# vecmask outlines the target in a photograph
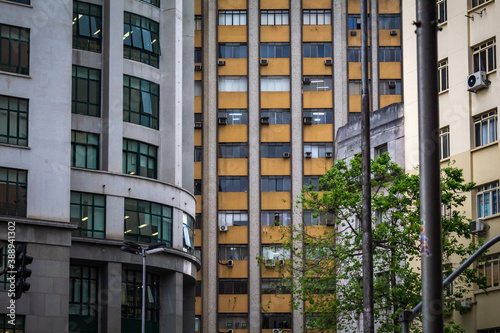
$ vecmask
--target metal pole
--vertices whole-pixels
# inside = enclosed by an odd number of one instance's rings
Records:
[[[363,332],[368,333],[374,332],[373,297],[373,259],[372,236],[371,213],[371,182],[370,175],[371,171],[370,158],[370,122],[369,99],[368,68],[368,39],[367,8],[367,0],[360,0],[361,32],[361,63],[362,85],[361,97],[362,127],[361,135],[362,165],[362,225],[363,229],[362,240],[363,255],[362,259],[363,263]]]
[[[146,293],[146,249],[142,247],[143,267],[143,273],[142,294],[142,321],[141,325],[142,329],[140,332],[145,333],[146,312],[146,300],[145,302]]]

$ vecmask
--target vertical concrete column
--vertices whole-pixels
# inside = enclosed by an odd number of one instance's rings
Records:
[[[106,197],[106,238],[111,239],[124,240],[124,224],[126,221],[124,218],[124,198],[111,195],[107,195]],[[106,193],[104,189],[102,194],[106,195]]]
[[[203,253],[210,254],[202,256],[202,332],[217,332],[217,284],[218,262],[217,244],[218,232],[217,196],[218,190],[217,165],[217,39],[217,26],[218,20],[217,1],[203,0],[203,36],[204,40],[203,47],[203,102],[202,106],[203,118],[203,131],[202,135],[203,147],[203,157],[202,170],[203,174],[202,191],[203,230],[202,235]]]
[[[122,173],[123,113],[123,34],[124,5],[122,1],[117,1],[105,0],[103,7],[103,42],[102,89],[103,101],[101,110],[102,120],[102,144],[103,170],[108,171]]]
[[[333,31],[333,58],[334,62],[333,69],[334,103],[334,139],[337,132],[338,128],[342,126],[348,122],[349,104],[349,100],[348,89],[344,89],[348,86],[348,77],[347,46],[347,1],[333,1],[332,13]]]
[[[290,61],[291,67],[291,106],[290,110],[291,114],[291,162],[293,167],[291,169],[291,193],[292,225],[300,229],[302,222],[302,214],[301,207],[295,207],[295,201],[302,189],[303,175],[303,154],[302,125],[302,59],[302,15],[301,0],[290,0],[290,19],[291,41],[291,57]],[[303,304],[300,304],[297,308],[293,310],[292,319],[294,332],[300,332],[304,330],[304,318],[301,313],[303,310]],[[300,243],[293,246],[302,246]]]
[[[379,42],[379,34],[378,11],[378,1],[371,1],[369,5],[370,24],[369,28],[371,32],[370,37],[371,68],[370,72],[371,80],[371,88],[370,97],[372,106],[371,110],[374,111],[379,109]]]
[[[183,274],[178,272],[172,272],[174,273],[161,275],[160,288],[160,304],[161,308],[160,315],[160,332],[182,333],[183,331],[182,325],[183,325]],[[194,321],[194,310],[192,320]]]
[[[109,262],[106,267],[101,270],[102,274],[101,283],[103,287],[100,289],[99,302],[100,300],[99,308],[101,315],[100,325],[103,332],[121,332],[121,296],[122,292],[121,288],[122,272],[122,265],[119,263]]]
[[[184,277],[183,294],[183,333],[191,333],[195,332],[195,281],[187,281],[188,277]]]
[[[249,167],[248,179],[249,183],[249,207],[248,211],[249,215],[249,274],[249,313],[250,333],[260,333],[261,329],[261,309],[260,305],[261,301],[260,285],[261,271],[260,266],[256,259],[260,254],[260,234],[261,230],[260,221],[260,110],[260,97],[259,32],[260,27],[259,22],[259,2],[250,0],[248,3],[247,19],[248,33],[248,116],[249,120],[248,125]]]

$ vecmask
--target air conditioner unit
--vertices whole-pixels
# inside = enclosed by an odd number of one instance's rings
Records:
[[[307,125],[311,125],[312,123],[312,117],[303,117],[303,124]]]
[[[282,156],[284,157],[282,158],[290,158],[290,153],[288,152],[283,152]]]
[[[225,225],[221,225],[220,227],[219,225],[219,229],[221,232],[225,232],[228,231],[228,227]]]
[[[303,79],[303,83],[304,85],[308,85],[312,82],[311,81],[310,77],[304,77]]]
[[[486,72],[482,71],[478,71],[473,74],[469,75],[467,80],[468,90],[468,91],[476,93],[478,90],[489,87],[490,81],[487,79]]]
[[[195,122],[194,125],[195,129],[201,129],[202,127],[202,122]]]
[[[395,30],[391,30],[390,33],[391,36],[397,36],[397,31]]]
[[[263,125],[269,125],[269,117],[261,117],[260,123]]]
[[[195,71],[201,71],[202,69],[202,65],[201,64],[199,65],[195,65]]]
[[[461,307],[466,308],[470,308],[470,301],[467,299],[461,299],[460,302]]]
[[[333,156],[333,152],[326,152],[325,155],[326,158],[332,158]]]
[[[233,267],[234,265],[234,263],[232,259],[229,259],[227,262],[228,267]]]
[[[276,261],[273,259],[265,259],[265,266],[268,267],[275,267],[276,265]]]
[[[312,156],[312,152],[305,152],[305,158],[311,158]]]
[[[283,266],[285,263],[286,262],[282,259],[279,260],[279,265]]]
[[[269,65],[268,64],[268,59],[260,59],[260,65],[265,66]]]
[[[325,59],[324,64],[327,66],[332,66],[333,64],[333,63],[332,59]]]
[[[351,30],[350,33],[351,36],[357,36],[357,31],[353,30]]]
[[[218,120],[218,124],[221,125],[227,125],[227,118],[225,117],[219,117]]]
[[[273,329],[273,333],[283,333],[283,330],[281,329]]]
[[[388,82],[388,85],[389,89],[395,89],[396,87],[396,81],[392,80]]]
[[[471,233],[477,233],[484,230],[484,220],[482,219],[477,219],[470,222],[470,229]]]
[[[228,329],[227,333],[233,333],[233,329]]]
[[[226,64],[227,63],[223,60],[218,60],[218,63],[217,61],[218,66],[225,66]]]

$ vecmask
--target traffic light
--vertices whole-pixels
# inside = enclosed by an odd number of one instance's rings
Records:
[[[33,262],[33,257],[28,255],[27,254],[27,244],[22,244],[16,249],[15,266],[16,275],[15,284],[15,294],[14,299],[18,299],[21,297],[22,293],[28,291],[30,288],[30,284],[25,280],[32,275],[32,270],[25,267]]]

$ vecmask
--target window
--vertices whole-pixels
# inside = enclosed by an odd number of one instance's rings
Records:
[[[288,43],[261,43],[260,50],[261,54],[260,55],[261,58],[289,58],[290,56],[290,44]]]
[[[248,124],[248,113],[246,109],[225,109],[223,110],[219,110],[218,115],[219,118],[226,118],[227,124],[228,125],[237,125]]]
[[[264,192],[287,192],[291,190],[291,183],[290,176],[262,176],[261,181],[261,191]]]
[[[20,74],[29,75],[29,53],[30,31],[29,29],[1,24],[0,25],[0,39],[1,43],[0,54],[0,71],[2,71]]]
[[[25,316],[16,314],[15,319],[15,325],[12,325],[8,323],[12,320],[11,319],[7,314],[0,314],[0,332],[5,333],[25,333]]]
[[[183,213],[183,250],[188,253],[193,254],[195,249],[194,246],[194,221],[192,217],[185,213]]]
[[[218,148],[218,158],[248,158],[248,144],[246,143],[219,143]]]
[[[233,10],[235,11],[227,10],[219,10],[219,25],[223,26],[224,25],[234,26],[239,25],[245,25],[247,24],[246,19],[247,19],[247,15],[246,10]]]
[[[283,158],[283,153],[290,153],[290,144],[288,143],[262,143],[261,146],[261,157],[264,158]]]
[[[248,212],[246,211],[232,210],[234,211],[227,210],[225,211],[219,211],[218,214],[218,225],[221,226],[247,226],[248,224]]]
[[[9,256],[9,247],[8,249],[9,243],[5,240],[0,240],[0,270],[2,273],[0,276],[0,290],[6,291],[10,289],[10,274],[5,274],[5,272],[9,270],[8,264]],[[14,242],[14,247],[11,251],[18,248],[23,245],[18,242]],[[11,253],[11,259],[16,257]],[[2,322],[0,318],[0,325]]]
[[[499,212],[499,190],[498,181],[477,187],[477,209],[479,218],[488,216],[496,214]]]
[[[477,7],[490,2],[492,2],[495,0],[471,0],[471,8]]]
[[[450,155],[450,136],[449,127],[445,127],[441,129],[440,130],[439,136],[440,138],[440,159],[444,159],[449,157]]]
[[[90,133],[75,131],[71,131],[71,166],[96,170],[99,169],[99,135]]]
[[[290,77],[288,76],[270,76],[266,77],[261,77],[261,90],[262,92],[269,91],[290,91]]]
[[[0,167],[0,215],[4,215],[26,217],[27,199],[27,171]]]
[[[401,80],[399,79],[397,80],[380,80],[380,95],[401,95]]]
[[[219,58],[247,58],[247,44],[245,43],[220,43],[218,49],[219,54]]]
[[[218,83],[218,88],[219,92],[246,92],[247,90],[247,77],[245,76],[219,76]]]
[[[311,117],[312,120],[312,124],[333,124],[333,114],[332,109],[304,109],[303,113],[304,117]]]
[[[291,211],[289,210],[272,210],[268,211],[262,210],[261,213],[261,225],[264,226],[287,226],[291,225]]]
[[[195,218],[195,223],[194,228],[197,229],[203,229],[203,215],[200,213],[196,213]]]
[[[106,214],[106,197],[103,195],[72,191],[70,198],[70,221],[77,224],[78,228],[71,233],[74,236],[100,238],[105,238]]]
[[[361,28],[361,19],[360,15],[348,15],[348,30],[360,30]]]
[[[449,87],[448,74],[448,66],[447,59],[445,59],[439,62],[438,63],[438,92],[442,92],[447,91]]]
[[[332,91],[332,77],[330,76],[311,76],[313,77],[309,77],[310,81],[308,84],[304,83],[303,88],[304,91]]]
[[[195,80],[194,83],[194,96],[202,96],[202,81],[200,80]]]
[[[379,14],[379,29],[401,29],[401,18],[399,14]]]
[[[385,153],[388,153],[388,147],[387,143],[382,144],[374,148],[374,154],[375,158],[380,156]]]
[[[101,41],[102,29],[102,10],[100,6],[78,1],[73,1],[73,48],[78,49],[96,52],[101,52],[101,47],[102,39]]]
[[[401,62],[401,48],[399,47],[380,47],[379,50],[379,62]]]
[[[439,22],[440,23],[448,22],[447,21],[447,0],[437,0],[437,14]]]
[[[316,176],[304,176],[303,179],[303,185],[308,187],[313,186],[311,190],[314,191],[318,191],[319,189],[319,179],[322,177],[318,175]]]
[[[69,319],[73,324],[72,329],[77,331],[94,332],[98,333],[98,271],[96,267],[77,265],[70,265],[69,288]]]
[[[125,240],[129,240],[147,243],[166,242],[168,247],[172,247],[172,207],[152,202],[133,199],[125,199],[124,228]]]
[[[247,192],[248,190],[248,177],[244,176],[220,176],[219,179],[219,191],[222,192]]]
[[[151,178],[157,178],[157,147],[141,142],[128,139],[123,139],[123,173]]]
[[[219,294],[248,294],[248,280],[246,279],[220,279],[219,282]]]
[[[478,330],[478,333],[500,333],[500,327],[496,328],[494,328],[482,330]]]
[[[195,47],[194,50],[194,62],[197,63],[202,63],[202,48],[200,47]]]
[[[486,278],[486,288],[496,287],[500,285],[500,254],[493,254],[491,255],[487,255],[483,263],[480,264],[478,268],[480,275]]]
[[[219,260],[248,260],[248,246],[246,245],[236,245],[230,244],[232,245],[219,245]]]
[[[332,225],[334,220],[333,215],[333,214],[326,212],[314,212],[310,210],[304,210],[303,213],[304,225],[308,226],[315,225]]]
[[[142,292],[143,284],[142,271],[139,271],[123,269],[122,276],[122,293],[121,312],[122,320],[121,322],[122,332],[132,332],[141,326],[142,308]],[[160,303],[159,296],[159,292],[160,280],[159,275],[148,273],[146,275],[146,303],[146,322],[145,324],[147,332],[155,333],[159,332]]]
[[[327,156],[327,152],[329,154],[333,154],[333,144],[331,143],[304,143],[304,157],[318,158],[322,158]]]
[[[7,1],[23,4],[30,5],[30,1],[32,0],[7,0]]]
[[[261,290],[262,294],[291,294],[290,290],[286,287],[287,282],[283,281],[283,279],[261,279]]]
[[[306,58],[328,58],[332,57],[332,43],[322,43],[316,42],[318,43],[303,43],[303,57]]]
[[[262,246],[262,256],[264,259],[277,260],[281,260],[290,259],[291,255],[290,250],[286,249],[284,249],[282,245],[270,245],[266,246]]]
[[[157,7],[160,7],[160,0],[140,0],[147,3],[148,3]]]
[[[202,195],[202,180],[200,179],[195,179],[194,182],[194,195]]]
[[[488,73],[496,69],[496,39],[494,38],[474,47],[473,48],[473,62],[474,72],[480,71],[484,71]]]
[[[314,10],[310,9],[308,10],[303,10],[303,25],[327,25],[331,24],[331,10]]]
[[[483,114],[474,118],[475,143],[475,147],[483,146],[498,140],[498,122],[497,109]]]
[[[288,109],[262,109],[261,112],[261,117],[264,118],[268,118],[269,124],[290,124],[290,110]]]
[[[232,329],[239,330],[237,329],[246,330],[249,328],[248,320],[248,316],[243,314],[222,313],[224,314],[219,314],[218,319],[219,325],[219,329],[227,332],[227,330]]]
[[[149,81],[126,75],[124,75],[123,82],[123,121],[141,125],[147,127],[154,129],[158,129],[159,105],[159,85]]]
[[[202,22],[203,24],[202,17],[201,15],[200,15],[195,15],[195,31],[201,31],[203,27]]]
[[[348,62],[361,62],[361,48],[359,47],[348,47]]]
[[[194,162],[201,162],[202,160],[202,147],[200,146],[195,146],[194,149]]]
[[[288,25],[289,23],[289,11],[287,10],[261,10],[261,25]]]
[[[0,95],[0,143],[3,143],[22,146],[28,146],[28,100],[24,99]]]
[[[126,12],[124,14],[124,34],[123,38],[124,46],[124,58],[138,61],[157,68],[159,67],[160,46],[159,43],[159,24],[151,20],[141,16]]]
[[[262,329],[276,329],[274,328],[281,329],[292,329],[292,315],[289,313],[262,313]]]
[[[72,113],[100,117],[100,102],[101,98],[100,94],[101,90],[101,70],[73,65],[72,70]]]

